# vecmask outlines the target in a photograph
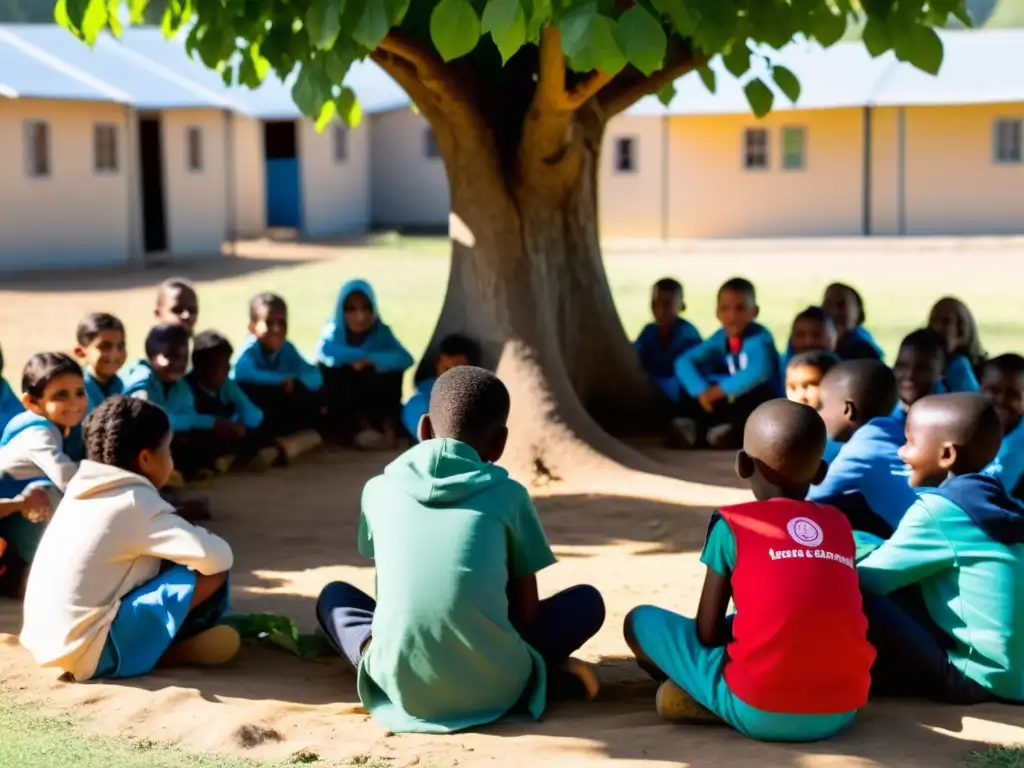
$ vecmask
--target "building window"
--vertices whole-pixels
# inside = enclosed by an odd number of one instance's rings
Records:
[[[784,170],[802,170],[805,166],[805,129],[798,127],[787,127],[782,129],[782,166]]]
[[[40,121],[30,121],[25,124],[26,158],[26,171],[29,176],[39,178],[49,177],[51,173],[50,144],[50,135],[48,123]]]
[[[1007,164],[1018,164],[1024,162],[1024,120],[1016,119],[1001,119],[996,121],[994,136],[995,147],[994,155],[996,163]]]
[[[94,168],[96,172],[105,173],[117,172],[118,168],[117,135],[117,126],[107,124],[96,124],[94,128]]]
[[[633,137],[623,137],[615,139],[615,169],[617,173],[635,173],[637,169],[636,146],[638,141]]]
[[[746,129],[744,133],[744,168],[748,170],[762,170],[768,168],[768,133],[766,129],[757,128],[755,129]]]
[[[347,126],[337,123],[334,125],[333,138],[334,162],[340,164],[345,163],[348,158],[348,130]]]
[[[197,127],[188,127],[186,132],[187,170],[190,172],[201,172],[203,169],[202,134],[201,129]]]
[[[433,159],[441,158],[436,140],[429,127],[424,130],[424,154],[426,158]]]

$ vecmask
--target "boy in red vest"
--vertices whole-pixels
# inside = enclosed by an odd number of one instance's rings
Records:
[[[805,405],[777,398],[758,407],[748,419],[736,463],[737,476],[748,481],[758,501],[720,508],[713,516],[701,560],[708,568],[696,620],[651,606],[637,607],[626,616],[624,634],[641,667],[663,683],[656,694],[657,712],[667,720],[709,720],[719,718],[749,737],[767,741],[812,741],[827,738],[847,727],[867,700],[874,651],[865,638],[867,629],[854,563],[855,545],[850,524],[839,510],[804,500],[810,486],[824,477],[825,426],[815,410]],[[735,601],[736,615],[727,618],[729,599]]]

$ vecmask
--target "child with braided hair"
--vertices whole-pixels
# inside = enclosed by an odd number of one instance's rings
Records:
[[[226,541],[185,521],[158,493],[174,469],[170,449],[172,433],[168,416],[159,406],[136,398],[118,395],[106,399],[85,421],[86,460],[81,463],[39,546],[28,581],[21,641],[40,666],[59,668],[77,680],[133,677],[149,673],[158,664],[220,664],[234,658],[241,644],[236,629],[217,623],[228,607],[228,581],[234,555]]]

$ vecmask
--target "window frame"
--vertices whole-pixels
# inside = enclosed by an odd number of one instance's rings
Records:
[[[436,160],[440,159],[440,152],[434,135],[430,127],[428,126],[424,128],[424,136],[423,155],[426,160]]]
[[[799,125],[789,125],[781,127],[780,134],[780,144],[781,170],[788,172],[798,172],[806,170],[807,166],[807,131],[806,127]],[[787,152],[786,141],[787,136],[797,134],[800,136],[799,160],[799,165],[791,166],[788,163],[789,153]]]
[[[120,170],[118,140],[119,136],[118,125],[111,123],[98,123],[93,124],[93,172],[100,175],[117,175]],[[109,147],[110,154],[109,158],[101,157],[101,144],[100,139],[101,133],[109,131],[110,140]],[[101,160],[110,160],[110,165],[101,165]]]
[[[639,173],[639,164],[637,155],[637,151],[639,146],[639,138],[634,134],[616,136],[614,140],[614,156],[613,160],[615,173],[625,175],[634,175]],[[621,150],[625,145],[629,147],[628,157],[630,167],[624,168],[621,162],[624,156]]]
[[[336,122],[333,124],[332,147],[332,152],[333,162],[337,165],[343,165],[348,163],[350,146],[349,138],[350,132],[348,126],[341,122]]]
[[[48,179],[53,177],[53,152],[52,131],[50,122],[42,119],[31,118],[24,121],[23,130],[23,152],[24,170],[27,177],[34,179]],[[40,127],[44,129],[45,143],[45,157],[41,172],[36,152],[35,137],[35,129]]]
[[[205,162],[203,142],[203,129],[199,126],[186,126],[185,131],[185,168],[188,173],[203,173],[205,170]],[[197,137],[193,145],[193,136]]]
[[[993,120],[992,139],[992,160],[995,165],[1003,165],[1014,166],[1024,164],[1024,118],[1018,117],[1000,117]],[[1001,129],[1004,125],[1015,126],[1017,131],[1016,150],[1016,157],[1006,158],[1001,156],[1002,143],[1001,143],[1002,133]]]
[[[768,128],[760,127],[745,127],[742,132],[741,151],[741,166],[744,171],[755,172],[765,172],[770,170],[770,151],[771,133]],[[763,149],[764,165],[752,165],[748,162],[751,156],[749,151],[750,143],[750,136],[756,133],[764,136]]]

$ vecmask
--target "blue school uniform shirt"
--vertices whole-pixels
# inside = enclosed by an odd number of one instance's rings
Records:
[[[193,371],[186,376],[185,380],[192,390],[194,406],[198,412],[203,402],[208,404],[217,412],[208,414],[218,418],[223,418],[240,423],[247,429],[256,429],[263,423],[264,414],[241,389],[237,383],[229,379],[216,391],[210,390],[202,385]],[[202,411],[207,412],[205,407]]]
[[[89,367],[83,367],[83,373],[84,383],[88,401],[88,413],[96,408],[108,397],[124,393],[124,381],[116,374],[104,384],[97,379]]]
[[[5,471],[0,472],[0,498],[14,498],[32,483],[47,482],[58,487],[62,492],[85,454],[85,449],[80,425],[72,428],[66,437],[60,428],[44,417],[29,411],[23,411],[6,425],[0,438],[0,451],[3,455]],[[17,450],[13,442],[18,437],[29,430],[48,430],[52,435],[47,448],[53,452],[44,455],[9,455],[9,450]],[[8,473],[6,467],[17,465],[16,475]],[[37,468],[39,474],[32,474]]]
[[[334,317],[325,324],[317,349],[317,361],[331,368],[350,366],[361,360],[369,360],[379,373],[403,372],[413,365],[413,358],[397,339],[389,327],[381,320],[375,295],[369,283],[363,280],[353,280],[343,284],[337,300]],[[354,293],[362,293],[370,303],[376,318],[369,332],[357,339],[348,331],[344,316],[344,303]]]
[[[232,373],[232,378],[239,383],[268,386],[279,386],[289,379],[295,379],[311,392],[318,391],[324,385],[322,375],[318,367],[307,361],[293,344],[287,340],[277,352],[270,352],[263,347],[255,336],[249,336],[239,351]]]
[[[416,391],[407,401],[403,407],[401,418],[403,425],[414,441],[419,442],[418,425],[422,416],[427,414],[429,407],[430,396],[437,377],[428,377],[417,384]]]
[[[24,412],[24,408],[20,400],[15,394],[8,383],[5,379],[0,378],[0,434],[14,417]]]
[[[969,359],[965,356],[959,354],[952,357],[947,364],[943,379],[936,385],[935,394],[967,392],[979,392],[980,386]]]
[[[651,377],[656,379],[674,377],[676,359],[684,353],[700,344],[702,340],[701,334],[693,324],[678,316],[669,327],[668,333],[663,337],[661,327],[655,323],[646,325],[634,343],[643,367]]]
[[[845,335],[837,347],[836,354],[843,360],[875,358],[884,362],[884,353],[870,332],[861,325],[858,325]]]
[[[952,477],[937,488],[923,489],[891,537],[857,565],[863,590],[885,595],[910,585],[918,585],[930,618],[951,640],[947,658],[962,674],[998,696],[1015,701],[1024,700],[1024,517],[1021,508],[1007,496],[1003,485],[994,478],[975,474]]]
[[[130,370],[125,379],[124,395],[146,400],[164,409],[170,420],[172,431],[179,433],[183,433],[195,430],[211,430],[216,422],[216,417],[196,412],[192,390],[184,378],[176,382],[168,384],[160,380],[152,369],[148,361],[141,360]]]
[[[687,393],[692,397],[697,397],[716,382],[728,398],[736,398],[760,386],[767,384],[779,395],[782,391],[780,361],[773,337],[766,327],[753,323],[744,330],[740,352],[735,355],[730,351],[727,333],[721,328],[707,339],[678,358],[675,365],[676,374]]]
[[[990,465],[984,469],[984,474],[1000,479],[1008,494],[1014,494],[1024,479],[1024,418],[1022,418],[1014,428],[1005,434],[996,457]]]
[[[916,494],[909,484],[909,470],[897,454],[905,439],[904,426],[893,418],[880,417],[871,420],[859,428],[841,448],[831,464],[822,483],[810,488],[807,500],[848,510],[862,508],[864,504],[894,528],[916,499]]]

